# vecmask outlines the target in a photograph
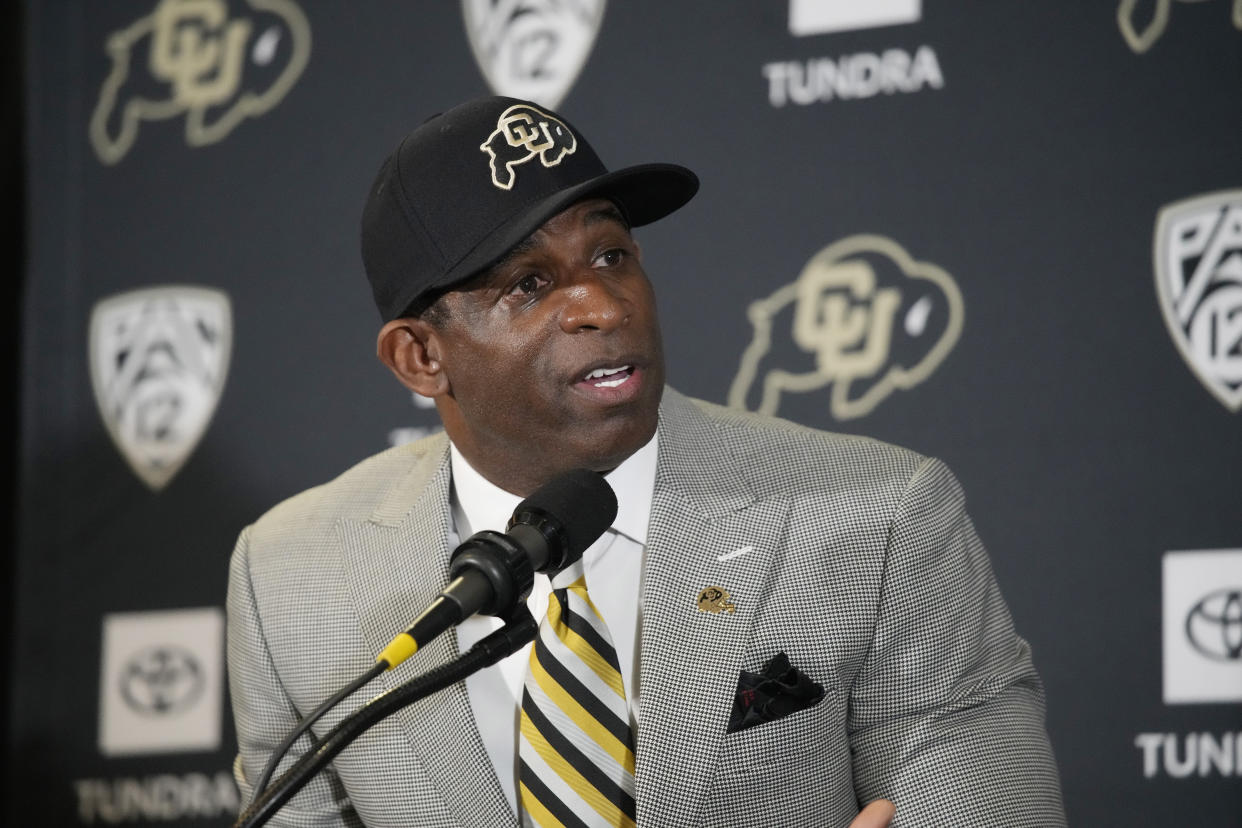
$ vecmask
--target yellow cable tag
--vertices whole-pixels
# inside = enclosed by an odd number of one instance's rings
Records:
[[[386,661],[390,671],[416,652],[418,648],[418,644],[412,637],[405,633],[401,633],[392,640],[381,652],[377,657],[376,661]]]

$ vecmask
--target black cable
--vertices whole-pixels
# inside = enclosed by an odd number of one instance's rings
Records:
[[[253,789],[253,794],[256,798],[265,790],[277,765],[297,739],[304,733],[329,710],[386,670],[388,666],[387,661],[378,661],[370,669],[340,690],[324,702],[310,714],[299,721],[297,725],[274,751]]]
[[[476,643],[468,652],[454,661],[436,668],[378,696],[339,723],[315,748],[304,755],[241,814],[233,828],[253,828],[264,824],[318,772],[342,750],[371,726],[398,710],[451,685],[515,652],[535,638],[539,627],[523,605],[519,613],[507,620],[505,626]]]

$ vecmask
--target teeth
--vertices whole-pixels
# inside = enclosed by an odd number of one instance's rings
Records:
[[[629,380],[631,365],[623,365],[618,367],[598,368],[585,375],[584,381],[593,381],[593,386],[601,388],[614,388]],[[615,379],[604,379],[608,377],[615,377]]]
[[[626,365],[616,368],[603,368],[595,369],[584,378],[588,380],[599,379],[616,374],[629,369],[630,365]]]

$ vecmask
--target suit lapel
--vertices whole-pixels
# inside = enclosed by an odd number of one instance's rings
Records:
[[[373,652],[378,652],[428,605],[448,579],[449,484],[451,479],[446,439],[439,451],[428,451],[405,478],[396,484],[367,521],[342,520],[340,527],[345,570],[365,638]],[[476,728],[464,683],[458,683],[398,712],[416,756],[448,808],[462,825],[517,825]],[[380,676],[385,688],[393,688],[458,656],[455,631],[448,631],[401,666]]]
[[[698,823],[699,805],[711,781],[723,743],[751,626],[786,525],[787,503],[783,500],[757,501],[737,473],[712,425],[691,403],[670,390],[661,411],[660,453],[643,577],[640,706],[636,780],[639,821],[686,825]],[[714,613],[699,610],[697,599],[701,590],[715,586],[728,591],[735,611]]]

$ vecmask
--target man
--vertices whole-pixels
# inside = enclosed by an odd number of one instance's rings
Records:
[[[584,466],[606,474],[621,503],[614,527],[584,555],[584,584],[603,623],[636,741],[627,783],[641,825],[886,825],[896,804],[895,825],[1062,825],[1058,776],[1044,729],[1041,687],[1024,642],[1016,636],[954,478],[939,462],[875,441],[827,434],[686,399],[667,387],[654,296],[629,228],[660,219],[693,197],[698,180],[681,166],[647,165],[608,173],[581,135],[564,120],[528,102],[490,97],[464,104],[426,122],[403,141],[382,167],[364,210],[362,244],[367,273],[383,320],[377,354],[406,387],[435,400],[446,433],[373,456],[335,480],[279,505],[241,534],[232,564],[229,600],[229,663],[240,751],[235,770],[245,799],[272,750],[302,715],[367,668],[376,653],[428,603],[447,580],[448,556],[458,541],[481,529],[501,529],[517,501],[562,471]],[[601,825],[592,796],[554,806],[540,800],[557,793],[528,779],[525,654],[519,654],[370,728],[282,811],[275,822],[290,825],[514,825],[520,819]],[[476,617],[382,678],[388,688],[452,658],[495,625]],[[316,729],[322,734],[347,713],[347,704]],[[541,616],[547,599],[539,594],[530,605]]]

